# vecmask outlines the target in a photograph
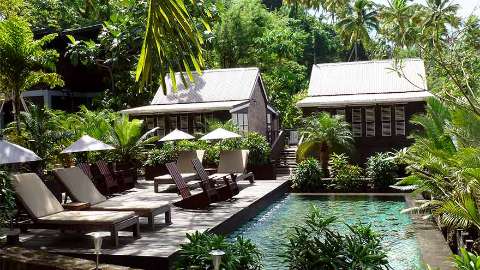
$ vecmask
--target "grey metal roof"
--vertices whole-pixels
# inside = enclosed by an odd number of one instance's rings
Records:
[[[152,104],[168,104],[191,103],[214,102],[241,101],[250,99],[252,93],[260,73],[258,68],[237,68],[227,69],[205,70],[200,77],[197,73],[194,73],[195,80],[194,84],[191,84],[186,88],[181,81],[180,74],[176,73],[176,79],[178,91],[174,93],[171,81],[168,75],[166,79],[167,89],[167,95],[164,95],[160,87],[151,103]]]
[[[172,104],[161,104],[151,105],[145,106],[122,110],[121,113],[132,115],[150,115],[164,113],[179,113],[198,112],[206,112],[221,111],[223,110],[228,111],[236,106],[241,105],[245,103],[245,101],[228,101],[224,102],[204,102],[194,103]]]
[[[403,76],[399,76],[397,72],[393,70],[395,65],[393,60],[369,61],[321,64],[313,65],[311,76],[308,92],[309,96],[353,95],[364,94],[396,93],[418,91],[423,91],[427,90],[425,71],[423,60],[419,59],[405,59],[398,65],[401,69]]]

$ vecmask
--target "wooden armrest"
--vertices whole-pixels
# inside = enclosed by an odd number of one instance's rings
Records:
[[[86,209],[90,207],[90,203],[86,202],[72,202],[70,203],[62,204],[63,208],[64,208],[67,210],[74,211],[78,211]]]

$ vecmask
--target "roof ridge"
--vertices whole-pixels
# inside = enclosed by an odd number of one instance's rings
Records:
[[[345,62],[341,62],[323,63],[315,64],[314,66],[320,67],[325,66],[332,66],[351,65],[360,65],[376,63],[381,63],[392,62],[396,59],[382,59],[380,60],[373,60],[361,61]],[[406,61],[412,62],[415,61],[424,61],[420,58],[406,58],[401,60]]]
[[[202,73],[208,73],[221,72],[238,71],[251,70],[255,70],[259,71],[259,68],[257,67],[239,67],[235,68],[218,68],[202,70]],[[198,72],[196,71],[192,71],[192,73],[198,74]],[[175,74],[180,74],[180,72],[175,72]],[[169,74],[166,75],[169,76]],[[183,73],[185,73],[184,71]]]

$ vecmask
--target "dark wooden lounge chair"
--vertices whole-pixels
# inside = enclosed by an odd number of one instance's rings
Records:
[[[110,231],[112,240],[115,247],[119,245],[118,230],[132,230],[134,238],[140,237],[139,228],[139,219],[134,212],[128,211],[121,212],[109,211],[66,211],[60,203],[37,175],[32,173],[14,175],[12,182],[18,199],[21,203],[31,218],[31,221],[23,222],[19,224],[22,229],[35,228],[43,229],[80,231],[84,232],[89,231]]]
[[[94,176],[92,170],[91,165],[87,163],[78,163],[76,166],[81,169],[84,173],[84,174],[88,176],[89,179],[93,181],[94,180]]]
[[[175,162],[165,164],[168,170],[178,189],[178,193],[182,196],[182,200],[173,204],[181,208],[194,209],[203,209],[208,208],[211,203],[218,200],[218,194],[216,190],[212,188],[206,187],[203,192],[192,195],[188,186],[185,181],[182,177],[179,171]]]
[[[129,187],[133,187],[135,179],[131,177],[130,172],[127,170],[113,171],[110,167],[105,161],[101,160],[96,162],[96,166],[104,182],[104,187],[105,191],[104,194],[107,195],[113,194],[115,192],[120,192],[125,190]]]
[[[141,217],[147,217],[149,226],[153,231],[155,228],[155,216],[162,214],[165,214],[165,224],[171,224],[171,206],[169,201],[130,201],[110,200],[101,194],[83,172],[79,168],[73,167],[53,170],[57,179],[63,184],[67,191],[67,192],[74,202],[85,202],[89,204],[89,208],[86,210],[103,211],[133,211],[137,215]]]
[[[225,176],[221,177],[223,180],[223,184],[218,185],[215,178],[209,177],[208,173],[205,170],[201,162],[197,159],[193,159],[192,162],[195,169],[201,180],[201,185],[204,190],[208,187],[215,188],[218,194],[218,200],[220,201],[231,200],[233,196],[237,195],[239,192],[239,188],[236,182],[234,174],[229,177]]]

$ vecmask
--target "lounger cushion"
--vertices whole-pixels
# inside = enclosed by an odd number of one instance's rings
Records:
[[[106,201],[106,197],[101,194],[92,182],[84,172],[80,168],[76,167],[57,169],[56,168],[55,173],[58,178],[64,185],[68,191],[75,201],[86,202],[90,203],[91,205],[100,203]]]
[[[24,206],[31,216],[36,219],[64,211],[63,207],[39,177],[34,173],[26,173],[24,174],[18,174],[13,176],[13,185],[16,193],[24,205]]]
[[[204,155],[205,151],[203,150],[198,150],[194,151],[183,151],[179,153],[177,160],[177,166],[180,172],[183,173],[196,173],[192,163],[192,160],[196,158],[201,161],[203,160]]]
[[[232,151],[224,151],[220,153],[220,158],[217,173],[242,173],[246,171],[247,164],[249,151],[247,150],[236,150]]]
[[[169,184],[174,183],[174,182],[170,174],[164,174],[166,175],[158,176],[154,178],[155,182],[163,184]],[[198,175],[195,173],[181,173],[182,178],[186,181],[190,181],[198,179]]]
[[[232,173],[236,176],[236,180],[243,180],[250,177],[253,177],[253,173],[251,172],[247,172],[249,173]],[[209,176],[210,177],[214,179],[221,179],[225,177],[227,177],[229,178],[231,174],[229,173],[215,173]]]
[[[84,224],[105,224],[103,225],[114,224],[120,222],[135,216],[135,212],[123,211],[119,212],[109,211],[65,211],[40,218],[38,222],[42,223],[57,224],[79,225]]]
[[[170,208],[170,202],[160,201],[154,202],[128,201],[108,200],[99,204],[93,205],[88,209],[92,210],[96,210],[119,211],[132,211],[139,215],[151,213],[155,210],[162,208],[166,209]]]

